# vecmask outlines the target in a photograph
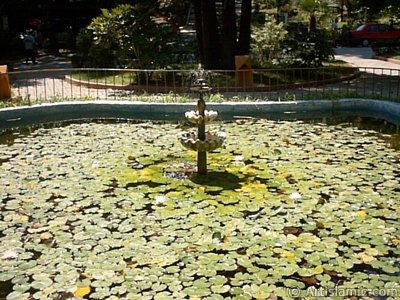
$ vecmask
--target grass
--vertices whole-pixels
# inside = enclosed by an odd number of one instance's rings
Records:
[[[107,71],[99,70],[90,70],[86,71],[81,71],[72,73],[72,78],[77,79],[75,80],[94,82],[101,84],[127,85],[131,83],[135,77],[135,74],[131,72],[119,71],[113,71],[105,70]]]
[[[287,101],[309,101],[325,99],[333,100],[334,99],[349,98],[347,99],[365,98],[381,100],[388,100],[394,102],[399,102],[399,99],[388,99],[378,94],[365,96],[355,91],[343,91],[343,92],[324,90],[318,91],[310,91],[296,92],[292,90],[288,91],[283,90],[283,91],[272,93],[254,94],[247,94],[231,96],[228,96],[217,93],[205,97],[206,103],[239,102],[250,102]],[[152,94],[148,94],[136,95],[132,94],[128,95],[122,95],[115,98],[111,96],[109,98],[116,101],[134,101],[148,103],[192,103],[198,100],[195,98],[183,95],[176,95],[172,93],[167,94],[160,94],[156,95]],[[18,97],[11,100],[4,101],[0,101],[0,108],[26,106],[49,103],[53,103],[69,101],[89,101],[104,100],[104,99],[93,97],[84,96],[70,99],[59,97],[53,97],[50,102],[49,99],[43,99],[31,100],[26,98]]]

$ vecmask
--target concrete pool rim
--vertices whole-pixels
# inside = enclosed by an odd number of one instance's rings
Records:
[[[152,103],[146,102],[95,100],[97,101],[75,101],[41,104],[29,106],[12,107],[0,109],[0,128],[5,129],[44,123],[79,119],[108,118],[164,120],[179,120],[184,118],[184,112],[196,109],[196,103]],[[333,99],[331,100],[272,101],[266,102],[227,102],[217,103],[211,102],[207,103],[207,109],[217,111],[222,119],[227,119],[235,117],[255,117],[279,119],[305,119],[345,115],[363,116],[376,118],[400,125],[400,103],[373,99]]]

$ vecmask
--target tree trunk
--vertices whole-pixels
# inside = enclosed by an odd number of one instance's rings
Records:
[[[201,0],[202,21],[203,37],[204,65],[205,69],[217,69],[221,66],[219,64],[220,54],[220,49],[219,40],[218,25],[216,11],[215,0]]]
[[[204,64],[203,37],[203,26],[202,22],[203,16],[202,18],[201,0],[194,0],[193,2],[194,4],[195,20],[196,38],[198,47],[198,51],[199,59],[201,64]]]
[[[222,17],[221,40],[221,67],[225,69],[234,69],[235,65],[234,57],[236,53],[237,34],[236,17],[235,4],[235,0],[224,0],[223,3]]]
[[[314,13],[311,13],[310,15],[309,22],[309,26],[308,30],[311,34],[311,32],[315,32],[317,31],[316,28],[316,17]]]
[[[250,50],[251,32],[251,20],[252,4],[252,0],[242,0],[241,9],[240,23],[239,34],[239,38],[237,48],[237,54],[240,55],[248,55]]]
[[[346,6],[348,15],[348,18],[351,19],[353,18],[352,11],[352,6],[349,0],[344,1],[346,2]]]
[[[344,0],[342,0],[340,4],[340,18],[343,23],[345,21],[344,14]]]

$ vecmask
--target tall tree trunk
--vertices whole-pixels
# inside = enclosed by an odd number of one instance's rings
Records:
[[[223,3],[222,17],[221,40],[221,67],[225,69],[234,69],[235,65],[234,57],[236,53],[237,33],[236,19],[235,0],[224,0]]]
[[[220,58],[220,53],[219,36],[215,0],[201,0],[202,16],[203,40],[204,62],[204,67],[207,69],[218,69],[220,66],[219,62]]]
[[[317,31],[316,26],[316,17],[314,13],[315,12],[311,13],[309,19],[309,23],[308,32],[315,32]]]
[[[0,16],[4,15],[3,14],[2,9],[3,11],[3,9],[9,1],[10,0],[3,0],[3,3],[0,4]]]
[[[248,55],[250,50],[251,32],[251,20],[252,4],[252,0],[242,0],[241,9],[240,23],[239,34],[239,38],[237,46],[237,54],[240,55]]]
[[[198,51],[199,59],[201,64],[204,64],[204,60],[203,33],[203,26],[202,22],[203,18],[202,15],[201,0],[195,0],[193,1],[194,5],[195,18],[196,38],[198,47]]]
[[[344,0],[342,0],[340,3],[340,18],[343,23],[345,21],[344,14]]]
[[[349,0],[345,0],[346,4],[347,12],[348,14],[348,18],[351,19],[353,18],[352,11],[352,6]]]

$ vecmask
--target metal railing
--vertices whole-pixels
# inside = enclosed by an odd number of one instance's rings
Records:
[[[209,101],[221,101],[225,100],[236,101],[273,101],[348,98],[370,98],[400,101],[400,70],[377,68],[324,67],[324,68],[263,69],[231,71],[223,70],[211,71],[213,90]],[[84,69],[52,69],[8,72],[12,93],[11,99],[0,101],[1,106],[22,105],[29,105],[47,102],[54,102],[78,100],[119,100],[165,102],[184,102],[193,101],[189,85],[189,78],[192,70],[148,70],[126,69]]]

